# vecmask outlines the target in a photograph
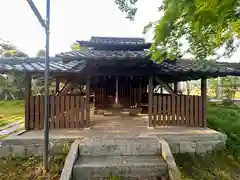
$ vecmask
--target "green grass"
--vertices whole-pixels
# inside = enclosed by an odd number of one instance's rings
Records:
[[[59,180],[60,175],[63,167],[66,155],[66,154],[60,156],[56,156],[52,159],[51,160],[49,164],[50,164],[49,172],[45,173],[43,170],[42,157],[21,158],[1,158],[0,161],[0,180],[8,180],[6,179],[13,180],[21,180],[19,179],[26,180]]]
[[[199,89],[191,89],[190,91],[190,95],[200,95],[201,94],[201,90]],[[211,89],[208,89],[207,94],[207,96],[212,98],[216,97],[216,93],[213,93]],[[235,97],[236,99],[240,99],[240,92],[236,92]],[[184,91],[183,94],[187,95],[187,91]]]
[[[210,103],[207,109],[207,115],[208,127],[224,133],[228,135],[227,146],[227,150],[220,152],[215,152],[210,154],[202,155],[204,156],[196,155],[184,154],[176,155],[175,159],[177,164],[182,172],[183,180],[240,180],[240,109],[236,104],[229,105],[225,105]]]
[[[23,118],[24,116],[24,101],[16,100],[14,101],[10,100],[8,101],[0,101],[0,127],[3,126],[7,125],[7,124]]]
[[[203,156],[186,154],[176,155],[175,158],[176,162],[179,167],[182,174],[182,179],[185,180],[239,180],[240,178],[240,161],[238,160],[228,152],[215,152],[212,154],[208,154]]]
[[[240,157],[240,107],[235,104],[229,105],[225,105],[210,103],[207,108],[207,117],[208,127],[224,133],[228,136],[227,145],[227,150],[232,151],[233,155],[236,155]]]

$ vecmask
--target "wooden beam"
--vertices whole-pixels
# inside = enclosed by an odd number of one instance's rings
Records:
[[[157,77],[155,77],[156,81],[164,87],[168,92],[170,94],[173,96],[176,96],[178,94],[176,93],[175,93],[171,87],[163,81],[161,80]]]
[[[69,81],[65,82],[64,86],[60,89],[62,90],[56,92],[55,95],[56,96],[60,95],[63,91],[64,92],[67,87],[68,83],[68,82]]]
[[[30,104],[31,88],[31,83],[32,77],[31,79],[31,74],[27,73],[25,75],[25,105],[24,103],[25,107],[25,130],[29,130],[30,128],[29,129],[30,113]]]
[[[86,107],[85,105],[86,109],[86,119],[85,123],[86,121],[85,126],[87,128],[89,128],[90,124],[90,78],[91,77],[87,78],[86,85]]]
[[[201,90],[202,106],[202,112],[199,112],[203,114],[202,115],[203,120],[202,118],[203,123],[203,127],[207,127],[206,114],[206,108],[207,104],[206,106],[207,100],[207,82],[206,78],[201,78]]]
[[[148,90],[148,96],[149,94],[148,101],[148,125],[149,127],[153,127],[152,117],[153,105],[153,79],[152,75],[149,79]]]

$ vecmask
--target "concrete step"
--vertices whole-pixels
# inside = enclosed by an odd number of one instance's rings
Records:
[[[90,156],[80,156],[77,160],[73,168],[73,178],[78,179],[85,180],[89,180],[93,178],[107,177],[111,176],[130,177],[134,178],[141,177],[158,177],[167,176],[168,172],[167,169],[167,165],[165,161],[161,157],[157,156],[94,156],[96,157]]]
[[[115,116],[117,115],[112,112],[104,111],[104,114],[102,115],[107,116]]]
[[[135,116],[138,114],[139,114],[143,111],[142,110],[141,108],[137,108],[133,107],[135,108],[126,108],[121,110],[124,112],[128,112],[130,115]]]
[[[116,111],[117,110],[111,111],[109,111],[105,110],[103,115],[106,116],[129,116],[130,114],[130,112],[120,110]]]
[[[157,138],[155,137],[110,137],[106,136],[104,137],[98,137],[86,138],[84,139],[82,144],[79,146],[80,150],[80,155],[83,156],[102,156],[109,155],[107,156],[126,155],[160,155],[161,153],[161,144]]]

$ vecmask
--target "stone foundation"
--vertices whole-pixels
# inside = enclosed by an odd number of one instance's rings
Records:
[[[44,141],[40,139],[28,139],[22,140],[18,139],[8,139],[10,140],[5,140],[1,143],[0,148],[0,158],[9,156],[14,157],[19,157],[19,156],[23,157],[38,156],[43,155],[44,151]],[[59,154],[63,154],[68,152],[68,148],[74,140],[70,139],[57,139],[55,140],[50,140],[49,145],[49,150],[50,154],[54,155]]]
[[[201,154],[215,151],[216,150],[220,150],[225,149],[226,145],[227,136],[221,133],[216,134],[218,135],[211,135],[204,137],[199,136],[194,138],[193,136],[187,136],[186,134],[184,138],[180,136],[172,138],[174,137],[162,138],[164,139],[168,142],[173,154],[182,153],[192,153]]]
[[[150,130],[144,127],[144,129],[139,128],[139,133],[135,130],[126,129],[123,133],[116,135],[116,132],[112,130],[110,125],[110,127],[105,127],[102,131],[105,133],[99,132],[95,129],[84,130],[74,131],[58,131],[50,132],[50,141],[49,145],[50,153],[55,154],[62,153],[68,144],[72,142],[76,139],[82,139],[85,137],[96,137],[107,136],[107,135],[111,137],[116,136],[121,136],[144,137],[155,136],[163,139],[168,143],[171,149],[172,153],[195,153],[200,154],[218,150],[224,149],[227,138],[227,136],[219,132],[206,128],[182,128],[175,127],[157,128],[153,128]],[[20,155],[25,156],[38,155],[42,155],[44,151],[43,131],[33,131],[31,132],[27,132],[21,135],[0,141],[0,157],[7,156],[16,156]],[[124,123],[129,124],[124,121]]]

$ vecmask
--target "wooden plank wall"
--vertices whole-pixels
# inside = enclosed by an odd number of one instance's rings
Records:
[[[75,128],[82,128],[85,126],[86,120],[86,104],[85,102],[86,100],[84,96],[50,96],[49,99],[49,114],[50,118],[49,121],[49,125],[50,129],[54,129]],[[30,96],[29,129],[43,129],[44,119],[44,96]]]
[[[153,119],[152,117],[152,122],[154,126],[194,126],[203,127],[204,125],[203,112],[202,107],[202,100],[201,96],[194,96],[180,95],[176,96],[166,95],[160,95],[158,96],[153,96],[153,108],[152,113]]]

